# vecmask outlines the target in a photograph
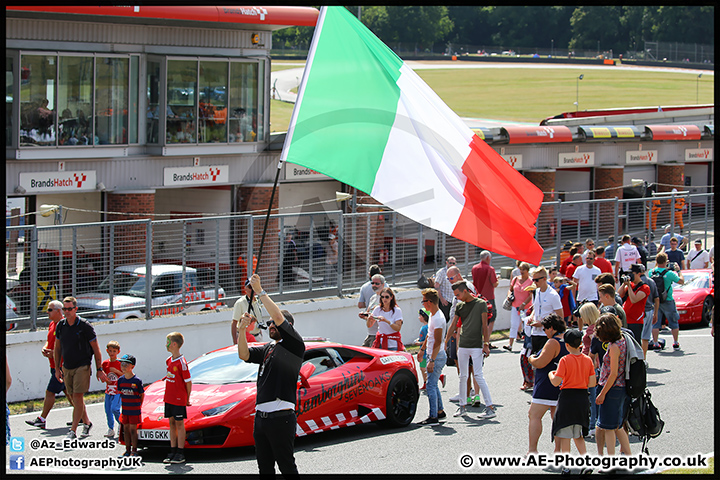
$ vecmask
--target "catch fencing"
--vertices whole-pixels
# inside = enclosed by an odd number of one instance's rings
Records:
[[[148,272],[153,265],[178,265],[182,267],[182,286],[197,275],[197,289],[203,291],[203,300],[184,294],[178,302],[181,307],[223,304],[230,307],[239,296],[251,270],[259,272],[264,289],[285,299],[353,294],[367,281],[369,266],[379,264],[390,286],[412,286],[422,274],[430,278],[453,255],[467,279],[472,265],[478,262],[482,249],[424,226],[392,211],[354,213],[330,212],[271,215],[259,265],[257,260],[265,219],[265,215],[239,215],[215,217],[182,218],[158,221],[138,220],[38,227],[34,225],[7,227],[8,237],[6,248],[8,295],[16,302],[19,318],[5,318],[23,330],[47,326],[47,304],[51,299],[101,293],[113,299],[106,310],[97,310],[107,317],[138,307],[121,307],[117,298],[118,288],[110,273],[124,265],[145,266]],[[598,247],[626,233],[643,239],[654,235],[656,244],[661,238],[663,225],[670,223],[676,233],[682,218],[683,233],[693,240],[700,237],[708,247],[714,240],[714,193],[630,199],[613,199],[543,202],[538,219],[536,237],[544,249],[542,264],[559,263],[561,248],[566,241],[581,242],[592,237]],[[149,319],[168,310],[151,302],[156,297],[153,282],[145,282],[143,300],[142,317]],[[495,255],[492,260],[496,270],[515,266],[515,259]],[[682,217],[676,216],[674,207],[684,202]]]

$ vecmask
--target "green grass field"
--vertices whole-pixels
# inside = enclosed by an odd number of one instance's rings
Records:
[[[423,80],[461,117],[482,118],[538,123],[546,117],[575,110],[576,90],[576,79],[581,73],[585,77],[579,81],[579,110],[642,106],[696,105],[696,88],[698,88],[698,101],[702,104],[714,104],[714,75],[705,75],[697,82],[697,74],[657,71],[625,70],[610,66],[605,69],[585,69],[581,67],[568,69],[508,68],[416,70]],[[271,105],[271,132],[286,131],[293,106],[274,100]],[[273,70],[297,67],[273,64]]]

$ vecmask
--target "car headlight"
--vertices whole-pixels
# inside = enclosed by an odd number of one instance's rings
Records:
[[[239,403],[241,403],[239,401],[219,406],[208,410],[202,411],[202,414],[207,417],[219,415],[224,413]]]

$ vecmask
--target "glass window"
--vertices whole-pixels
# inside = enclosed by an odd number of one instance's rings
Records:
[[[129,125],[128,142],[132,144],[138,144],[138,120],[139,78],[139,56],[134,55],[130,57],[130,72],[129,95],[128,121]]]
[[[196,143],[196,118],[195,114],[196,104],[195,96],[197,80],[197,61],[169,60],[167,64],[167,95],[168,105],[167,112],[166,139],[167,143]]]
[[[13,65],[13,58],[9,57],[6,57],[6,82],[5,80],[6,89],[6,146],[14,146],[14,139],[13,128],[15,123],[14,120],[14,88]]]
[[[160,94],[160,63],[157,61],[147,61],[147,122],[146,126],[147,130],[147,143],[156,144],[159,142]]]
[[[21,59],[21,100],[20,139],[21,145],[36,146],[55,146],[55,121],[56,117],[55,104],[56,70],[56,56],[24,55]]]
[[[258,115],[257,107],[258,91],[258,63],[250,63],[232,62],[230,69],[230,117],[229,121],[230,131],[230,142],[251,142],[258,141],[257,135]]]
[[[128,143],[128,106],[129,58],[109,57],[97,57],[96,68],[95,127],[95,144],[103,145],[108,144],[112,145]]]
[[[199,65],[199,107],[198,114],[200,143],[208,143],[227,142],[227,94],[228,72],[228,62],[201,61]]]
[[[257,77],[258,81],[258,86],[255,92],[256,98],[259,99],[255,101],[258,103],[258,118],[256,123],[257,129],[257,141],[261,141],[264,140],[264,113],[265,97],[260,93],[264,92],[265,76],[265,62],[260,61],[257,65],[258,69]]]
[[[59,75],[57,99],[60,116],[58,123],[58,145],[88,145],[93,143],[92,125],[88,122],[88,115],[92,117],[93,79],[93,69],[94,61],[93,57],[82,57],[68,56],[59,58]]]

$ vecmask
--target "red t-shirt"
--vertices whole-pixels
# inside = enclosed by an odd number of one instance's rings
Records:
[[[174,360],[171,355],[166,361],[167,368],[165,392],[164,397],[164,402],[168,404],[180,406],[186,406],[188,397],[185,383],[191,381],[191,377],[185,357],[181,355]]]
[[[559,272],[565,276],[571,278],[573,277],[566,275],[567,270],[568,266],[572,263],[572,257],[568,253],[568,257],[560,263]]]
[[[493,267],[484,262],[480,262],[472,267],[471,272],[474,285],[478,294],[483,296],[486,299],[491,300],[495,298],[493,284],[496,279],[496,274]]]
[[[121,371],[121,365],[119,360],[112,361],[108,359],[103,361],[101,366],[108,379],[106,388],[105,393],[109,395],[115,395],[119,393],[117,386],[117,381],[121,375],[115,373],[110,371],[110,367]]]
[[[572,279],[575,271],[579,266],[571,263],[567,268],[566,270],[565,277],[569,279]],[[547,280],[550,281],[552,280]]]
[[[566,388],[579,389],[587,389],[590,377],[595,374],[594,367],[592,361],[588,356],[583,354],[577,355],[569,353],[560,359],[556,373],[556,375],[562,378],[561,390]]]
[[[601,271],[601,273],[614,273],[612,265],[607,259],[600,257],[596,257],[595,261],[594,262],[594,266],[597,266]]]
[[[56,329],[57,323],[53,321],[50,323],[47,336],[47,349],[54,350],[55,343],[56,339],[55,331]],[[49,357],[49,362],[51,370],[55,368],[54,354]]]
[[[636,293],[645,292],[646,297],[636,303],[632,303],[628,294],[627,298],[623,305],[623,309],[626,315],[627,324],[643,324],[645,315],[645,305],[647,300],[651,294],[650,287],[644,283],[636,290],[635,285],[631,281],[630,285]]]

